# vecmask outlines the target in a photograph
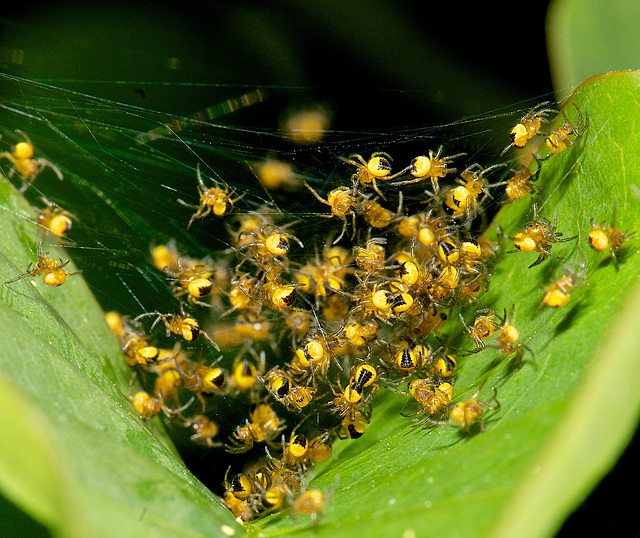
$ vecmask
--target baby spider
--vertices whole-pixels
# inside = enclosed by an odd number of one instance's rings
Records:
[[[400,348],[390,353],[393,357],[394,362],[389,365],[391,370],[400,376],[395,379],[385,379],[386,382],[392,384],[399,384],[415,373],[421,373],[429,367],[435,356],[435,354],[428,345],[420,344],[410,345],[404,341],[400,343]]]
[[[326,373],[330,366],[332,358],[335,362],[335,357],[329,347],[325,336],[308,337],[305,343],[296,349],[294,356],[290,363],[290,367],[289,372],[296,376],[307,378],[309,375],[313,377],[318,376],[322,378],[326,378]]]
[[[296,498],[293,500],[291,518],[296,520],[299,515],[306,516],[310,516],[312,525],[316,525],[318,519],[323,515],[323,511],[328,505],[338,486],[339,476],[337,475],[330,489],[321,490],[317,489],[308,489],[308,479],[303,478]]]
[[[362,413],[358,411],[352,416],[345,416],[338,428],[337,436],[341,439],[357,439],[364,435],[366,428],[366,424],[370,423],[370,418],[366,413]]]
[[[533,314],[534,319],[544,305],[558,309],[564,306],[569,302],[570,298],[569,293],[580,285],[587,284],[586,261],[583,252],[579,249],[582,256],[582,260],[578,265],[577,271],[572,267],[568,265],[563,266],[563,275],[550,285],[544,287],[545,295]]]
[[[505,203],[510,203],[524,198],[528,195],[542,190],[542,188],[532,183],[538,180],[541,168],[539,166],[533,174],[529,168],[512,169],[513,175],[509,180],[496,185],[506,184],[505,193],[507,198]]]
[[[361,205],[361,214],[369,226],[379,229],[388,227],[393,222],[402,214],[403,197],[402,190],[398,194],[398,207],[395,213],[389,209],[385,208],[375,200],[366,199]]]
[[[364,384],[358,384],[358,379],[354,376],[343,390],[340,380],[337,380],[338,390],[331,386],[334,398],[323,405],[330,408],[330,412],[341,419],[348,418],[351,423],[356,422],[356,417],[371,414],[366,410],[370,408],[371,399],[376,392],[377,386],[371,381],[372,389],[364,396]]]
[[[282,259],[286,258],[291,247],[291,240],[295,241],[302,249],[305,245],[297,238],[291,234],[286,232],[284,228],[279,228],[274,225],[268,224],[261,226],[257,229],[240,234],[238,244],[238,249],[248,261],[263,269],[267,270],[275,264],[282,263]]]
[[[24,182],[19,192],[23,192],[29,187],[44,168],[49,167],[57,175],[60,180],[64,179],[62,173],[57,166],[46,159],[42,158],[33,158],[34,151],[34,147],[28,136],[20,130],[15,131],[24,138],[24,141],[18,143],[12,147],[11,153],[7,152],[0,153],[0,158],[6,158],[14,165],[8,175],[10,178],[16,170],[20,173]]]
[[[252,349],[254,348],[249,348],[249,352],[253,355],[257,362],[257,365],[246,359],[241,358],[243,353],[237,355],[234,361],[229,381],[230,386],[234,394],[247,390],[252,393],[256,390],[258,378],[264,373],[265,365],[265,356],[264,351],[259,354]]]
[[[263,402],[258,404],[253,404],[246,423],[237,427],[229,439],[229,443],[226,447],[227,452],[237,454],[247,452],[257,443],[265,442],[271,446],[274,440],[286,427],[285,423],[268,404]]]
[[[251,170],[254,174],[262,187],[267,190],[283,189],[287,191],[294,191],[299,189],[300,179],[296,174],[291,164],[271,158],[268,158],[264,160],[250,165]]]
[[[326,218],[338,217],[344,223],[340,234],[333,242],[334,245],[340,241],[346,232],[347,226],[347,216],[350,215],[352,220],[352,240],[354,239],[356,228],[356,214],[353,209],[358,203],[356,198],[357,190],[353,188],[339,187],[328,193],[326,200],[321,197],[306,181],[305,185],[315,197],[317,200],[331,208],[331,215],[320,215]]]
[[[26,277],[35,277],[44,274],[44,282],[48,285],[54,287],[60,286],[65,282],[67,277],[81,273],[81,271],[70,272],[64,268],[71,261],[62,262],[61,258],[59,261],[48,258],[48,252],[43,254],[41,248],[40,242],[37,253],[38,261],[34,264],[32,261],[27,268],[27,272],[11,280],[4,283],[10,284]]]
[[[516,363],[520,362],[526,350],[530,353],[535,363],[535,356],[532,350],[524,344],[518,342],[520,338],[519,332],[516,327],[510,324],[515,310],[515,303],[507,317],[505,308],[504,314],[500,321],[497,334],[497,344],[501,352],[508,356],[514,355]]]
[[[547,218],[538,217],[536,204],[534,202],[533,207],[533,219],[522,232],[517,233],[513,238],[510,238],[513,242],[517,250],[507,251],[510,253],[519,251],[526,252],[537,251],[539,254],[538,258],[528,267],[531,268],[541,263],[549,257],[560,258],[550,253],[551,243],[567,242],[577,238],[577,235],[569,238],[559,238],[564,234],[555,232],[557,225],[557,216],[554,212],[554,221],[553,226]]]
[[[190,440],[194,443],[202,446],[206,446],[211,448],[223,446],[223,443],[219,442],[213,442],[218,433],[218,425],[213,421],[204,415],[196,415],[185,421],[184,427],[191,427],[194,433],[190,436]]]
[[[409,172],[414,178],[392,183],[389,186],[398,186],[412,184],[419,182],[428,178],[431,182],[435,194],[439,192],[439,178],[443,178],[449,173],[455,173],[456,169],[447,167],[454,159],[466,155],[466,153],[460,153],[455,155],[440,157],[444,146],[440,146],[435,153],[429,149],[429,156],[422,155],[413,159],[409,168]]]
[[[452,378],[455,372],[457,365],[455,354],[444,351],[440,353],[429,367],[429,370],[431,374],[439,378]]]
[[[410,394],[416,401],[420,408],[418,411],[408,414],[401,413],[402,416],[409,417],[421,414],[426,416],[420,421],[421,416],[413,420],[417,422],[412,427],[418,427],[428,423],[437,425],[439,421],[433,419],[434,416],[443,412],[451,400],[453,387],[450,383],[444,382],[437,384],[430,378],[418,378],[409,382],[408,387]]]
[[[294,384],[293,377],[285,371],[276,366],[271,369],[262,379],[264,385],[267,390],[275,399],[289,410],[294,412],[299,413],[312,402],[316,392],[316,387],[303,387]]]
[[[478,399],[482,387],[480,387],[472,396],[469,400],[454,404],[450,409],[450,424],[455,427],[463,429],[469,432],[473,423],[478,422],[482,434],[485,431],[484,422],[481,416],[484,410],[495,410],[499,408],[500,404],[497,399],[497,391],[494,387],[494,395],[489,401],[482,401]]]
[[[159,362],[160,356],[160,351],[156,346],[150,345],[145,334],[133,327],[127,317],[123,317],[116,313],[110,312],[105,317],[110,327],[119,340],[121,348],[125,355],[127,364],[131,367],[146,367],[152,364]]]
[[[229,212],[234,204],[244,196],[244,193],[235,199],[231,199],[235,191],[230,191],[227,186],[222,187],[219,183],[214,181],[214,186],[208,189],[201,178],[200,166],[198,162],[197,169],[198,191],[200,198],[199,205],[195,205],[189,204],[178,198],[178,202],[187,207],[196,208],[196,213],[193,214],[188,224],[187,228],[188,230],[194,220],[205,217],[212,212],[217,216],[223,216]]]
[[[183,337],[186,342],[193,342],[201,335],[207,339],[219,352],[220,350],[218,344],[213,341],[206,332],[201,330],[198,321],[194,318],[188,315],[181,309],[181,315],[171,314],[163,314],[157,311],[142,314],[133,319],[134,323],[145,317],[156,316],[155,320],[149,329],[150,333],[161,320],[164,324],[166,329],[166,335],[169,337],[171,333]]]
[[[591,220],[592,231],[589,233],[588,240],[591,247],[596,251],[601,252],[608,248],[617,269],[617,252],[628,239],[637,232],[623,232],[615,226],[617,203],[617,199],[614,203],[612,219],[610,226],[606,226],[604,222],[597,226],[593,218]]]
[[[390,318],[395,317],[396,295],[387,289],[380,289],[379,284],[371,288],[364,285],[358,289],[355,298],[355,304],[350,313],[358,312],[359,316],[363,321],[373,317],[391,326]]]
[[[225,490],[230,493],[236,498],[240,500],[245,500],[249,498],[254,489],[253,482],[245,474],[238,474],[233,477],[231,481],[228,480],[228,476],[230,468],[228,468],[225,474],[224,481]]]
[[[461,312],[459,315],[460,319],[467,333],[467,335],[476,345],[475,349],[468,351],[469,355],[480,351],[485,348],[485,341],[492,337],[502,325],[494,320],[498,317],[496,313],[489,308],[477,310],[481,315],[477,316],[472,326],[467,325],[464,320]]]
[[[545,158],[547,158],[551,155],[565,151],[570,146],[575,144],[582,136],[588,127],[589,121],[588,111],[585,111],[584,118],[582,112],[575,103],[572,103],[578,114],[578,119],[575,124],[570,121],[563,110],[564,123],[555,130],[550,133],[544,141],[551,154]]]
[[[391,174],[391,166],[390,162],[392,159],[387,153],[381,152],[374,152],[367,162],[360,154],[353,154],[346,158],[340,158],[345,162],[356,167],[356,171],[353,173],[352,178],[354,185],[360,184],[361,185],[370,184],[379,196],[386,199],[377,186],[377,180],[386,181],[397,177],[406,171],[406,169],[395,174]]]
[[[385,245],[387,241],[385,238],[372,238],[366,241],[365,247],[354,246],[352,250],[355,262],[358,268],[368,274],[376,270],[382,269],[384,265],[386,257]]]
[[[460,184],[456,187],[452,187],[445,193],[442,205],[443,211],[448,215],[455,218],[465,215],[470,219],[476,215],[481,207],[483,202],[487,197],[492,198],[487,188],[496,186],[488,183],[484,176],[489,172],[495,169],[505,166],[505,164],[500,163],[484,169],[478,164],[473,164],[468,167],[460,174],[460,178],[455,181]],[[477,200],[484,192],[484,195],[480,201]]]
[[[352,369],[353,373],[349,381],[349,385],[353,391],[362,394],[365,387],[371,386],[371,393],[370,397],[371,399],[378,389],[378,385],[375,383],[378,377],[377,371],[374,367],[367,363],[362,363]]]
[[[36,217],[35,222],[43,231],[48,232],[59,238],[64,238],[70,230],[72,226],[72,221],[73,215],[59,207],[52,202],[43,197],[42,200],[48,205],[44,209],[38,210]]]
[[[537,135],[542,133],[540,131],[543,123],[548,123],[547,114],[556,114],[557,110],[550,108],[545,108],[550,102],[544,102],[537,105],[531,109],[521,118],[519,123],[513,127],[510,133],[511,143],[502,151],[501,156],[514,146],[521,148],[525,146],[528,141]]]
[[[314,466],[314,464],[325,460],[331,455],[331,432],[326,432],[313,438],[308,438],[304,433],[297,433],[298,427],[305,419],[294,428],[290,436],[289,442],[286,442],[284,434],[282,437],[282,456],[280,460],[275,460],[276,466],[278,464],[295,472],[303,472]],[[269,453],[269,457],[273,463],[273,458]]]
[[[128,398],[134,408],[143,420],[147,421],[152,419],[162,411],[169,418],[177,415],[180,416],[181,412],[187,409],[194,401],[193,397],[185,404],[179,408],[173,409],[166,406],[162,396],[155,397],[143,390],[138,391],[131,397],[131,390],[135,374],[130,378],[128,393]]]
[[[350,254],[348,250],[339,246],[335,246],[323,249],[321,258],[316,254],[315,261],[311,261],[304,265],[294,275],[295,279],[300,286],[300,290],[306,293],[314,293],[316,300],[316,304],[319,305],[321,298],[325,298],[335,292],[343,289],[347,272],[347,266],[350,262]]]
[[[297,495],[299,496],[294,501],[292,506],[294,511],[299,514],[310,516],[312,524],[316,525],[318,517],[322,516],[322,511],[326,506],[328,500],[323,491],[316,489],[309,489]]]
[[[212,292],[214,285],[212,278],[214,274],[213,264],[209,258],[205,258],[202,260],[196,260],[189,258],[177,258],[177,267],[167,266],[162,270],[171,280],[170,284],[173,290],[174,297],[179,299],[185,295],[189,303],[211,308],[211,305],[199,300],[208,296]]]

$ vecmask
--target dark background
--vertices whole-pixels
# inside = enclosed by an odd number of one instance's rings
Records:
[[[3,45],[25,51],[20,64],[11,64],[7,50],[3,54],[8,71],[29,78],[56,79],[60,85],[123,101],[180,114],[193,112],[200,103],[180,100],[180,92],[168,91],[166,87],[144,86],[144,95],[131,85],[80,84],[64,80],[172,82],[206,83],[250,88],[255,85],[302,88],[307,96],[323,98],[327,93],[342,95],[343,100],[336,103],[339,121],[365,122],[366,126],[438,124],[512,105],[524,99],[538,98],[552,92],[544,39],[545,2],[524,15],[488,10],[485,6],[473,5],[461,9],[453,3],[423,7],[416,2],[363,1],[313,1],[232,2],[195,4],[175,3],[173,8],[141,2],[127,4],[69,3],[30,4],[30,9],[4,10]]]
[[[458,2],[308,1],[174,3],[172,9],[159,3],[58,3],[5,5],[0,23],[0,69],[5,72],[121,102],[180,115],[192,113],[260,86],[268,89],[271,99],[265,104],[247,109],[221,120],[233,124],[275,128],[280,111],[289,104],[315,100],[330,103],[335,113],[333,128],[347,132],[382,131],[447,123],[464,118],[524,108],[523,103],[553,99],[545,39],[546,2],[535,2],[506,11],[488,8],[485,2],[462,6]],[[640,533],[640,518],[627,505],[634,466],[631,460],[638,447],[637,435],[617,465],[564,525],[558,536],[607,532],[634,537]],[[0,521],[5,510],[8,505],[0,503]],[[623,530],[627,524],[634,530],[628,534]]]

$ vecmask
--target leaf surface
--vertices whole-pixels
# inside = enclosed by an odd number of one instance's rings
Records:
[[[91,292],[80,276],[72,276],[59,288],[48,288],[40,277],[25,278],[11,284],[5,282],[25,272],[27,265],[36,259],[36,225],[25,219],[34,218],[32,210],[10,184],[3,180],[0,184],[0,281],[0,309],[5,333],[0,342],[0,381],[8,387],[1,402],[3,413],[3,434],[0,440],[0,484],[5,494],[45,525],[65,536],[93,535],[98,536],[168,534],[176,536],[208,536],[214,527],[224,524],[237,526],[233,518],[215,497],[187,471],[163,430],[156,425],[149,428],[138,419],[126,397],[130,376],[117,342],[111,333]],[[66,259],[58,249],[48,248],[51,257]]]
[[[624,231],[640,230],[640,203],[637,192],[640,181],[640,75],[637,71],[594,77],[579,87],[571,100],[589,117],[589,128],[576,144],[545,162],[539,183],[543,191],[538,197],[539,214],[553,221],[557,214],[558,230],[568,237],[579,234],[579,240],[553,245],[553,254],[579,262],[584,251],[589,284],[573,291],[568,306],[555,310],[546,307],[532,320],[544,292],[540,289],[562,275],[562,262],[552,258],[529,270],[536,253],[505,253],[512,248],[506,238],[484,303],[499,313],[516,305],[513,323],[536,356],[517,366],[492,348],[460,360],[454,396],[457,402],[467,399],[482,385],[481,399],[489,399],[495,386],[502,408],[486,415],[486,433],[468,434],[444,425],[431,430],[413,428],[411,420],[400,416],[408,398],[381,390],[377,395],[371,424],[362,440],[336,442],[331,458],[317,467],[311,485],[332,491],[331,501],[315,526],[306,518],[277,514],[246,526],[250,533],[312,535],[481,536],[550,535],[613,464],[634,430],[638,420],[640,371],[633,353],[638,326],[640,257],[635,236],[623,248],[617,269],[608,253],[595,253],[586,243],[592,220],[609,223],[617,199],[617,225]],[[0,287],[0,301],[6,337],[0,340],[0,381],[11,386],[0,404],[11,420],[4,423],[8,433],[0,437],[0,455],[9,465],[0,466],[0,485],[5,495],[59,534],[212,536],[225,524],[242,533],[229,512],[183,466],[161,429],[149,429],[135,416],[126,398],[129,372],[91,294],[78,275],[57,289],[45,289],[41,280],[28,278]],[[24,219],[31,211],[11,186],[0,185],[0,277],[4,282],[22,273],[36,256],[35,226]],[[531,203],[527,199],[505,207],[496,218],[506,236],[514,236],[531,217]],[[576,109],[569,102],[565,114],[577,122]],[[39,461],[38,473],[28,472],[29,461]],[[21,454],[11,452],[22,438]],[[66,258],[51,248],[51,256]],[[71,516],[59,504],[73,508]]]
[[[637,277],[640,272],[640,259],[636,238],[624,246],[618,270],[607,252],[592,252],[586,240],[592,221],[610,223],[614,202],[617,198],[617,225],[624,231],[640,230],[640,203],[634,187],[640,185],[639,151],[640,73],[626,72],[591,78],[578,88],[571,100],[590,117],[588,130],[575,145],[545,162],[540,180],[543,191],[538,200],[540,214],[553,222],[557,213],[558,231],[569,237],[579,234],[579,240],[553,245],[553,253],[580,262],[578,247],[585,253],[589,285],[575,289],[567,306],[557,310],[546,307],[532,320],[546,286],[562,274],[562,262],[552,259],[528,270],[538,253],[505,253],[514,247],[506,238],[489,290],[482,301],[499,313],[516,305],[514,321],[524,343],[535,352],[535,364],[528,357],[519,367],[501,359],[499,351],[490,348],[460,361],[453,398],[463,402],[484,382],[481,399],[490,399],[492,386],[497,388],[501,408],[487,417],[485,434],[469,435],[444,425],[430,431],[412,428],[409,420],[399,416],[405,402],[401,396],[384,394],[363,439],[338,443],[331,462],[322,467],[312,484],[329,489],[336,479],[339,485],[324,519],[313,531],[314,535],[346,534],[477,536],[550,536],[612,466],[636,428],[640,407],[637,389],[640,370],[633,351],[639,327]],[[513,236],[533,216],[529,199],[506,206],[496,217],[506,236]],[[291,522],[276,516],[255,525],[274,534],[291,527]],[[570,120],[577,121],[576,109],[569,103],[565,109]]]

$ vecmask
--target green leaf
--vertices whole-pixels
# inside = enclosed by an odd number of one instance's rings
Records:
[[[486,415],[486,433],[467,434],[445,425],[429,431],[413,427],[410,419],[399,416],[408,398],[381,390],[376,397],[372,422],[362,439],[337,442],[331,458],[317,467],[310,485],[333,492],[323,517],[313,527],[307,518],[277,514],[246,525],[247,531],[269,535],[342,535],[549,536],[613,464],[637,425],[640,403],[637,390],[640,374],[634,351],[640,296],[635,282],[640,270],[637,237],[625,244],[617,269],[607,252],[595,253],[585,243],[591,220],[609,222],[617,199],[617,225],[624,230],[640,230],[640,208],[636,186],[640,186],[640,88],[638,71],[596,77],[579,86],[572,100],[589,118],[589,128],[574,146],[546,161],[540,176],[539,214],[552,220],[557,212],[558,230],[566,236],[579,235],[578,241],[553,245],[553,252],[570,260],[582,260],[576,245],[585,253],[589,284],[573,291],[568,306],[555,310],[546,307],[532,320],[545,286],[560,276],[562,263],[552,258],[529,270],[536,253],[508,253],[507,239],[484,302],[498,312],[516,305],[514,323],[526,344],[535,352],[535,364],[528,357],[518,366],[492,348],[460,360],[454,395],[461,402],[482,386],[481,399],[488,400],[496,387],[501,408]],[[0,401],[9,431],[0,438],[0,458],[12,464],[0,466],[0,485],[4,495],[61,535],[218,535],[222,524],[241,530],[219,501],[188,473],[159,429],[151,431],[135,417],[126,399],[129,373],[90,293],[78,275],[57,289],[45,289],[40,279],[26,279],[0,287],[1,306],[7,337],[0,342],[0,379],[12,386]],[[34,225],[20,219],[31,211],[10,186],[1,186],[0,242],[0,279],[7,280],[21,274],[36,255]],[[496,218],[506,235],[513,236],[531,216],[531,201],[519,201],[503,209]],[[569,103],[565,113],[576,122],[576,109]],[[38,473],[28,471],[31,461],[38,461]],[[22,455],[10,452],[19,443]]]
[[[531,319],[545,292],[540,288],[561,276],[561,263],[552,259],[528,270],[537,253],[503,253],[483,302],[498,312],[516,305],[514,322],[526,344],[535,352],[536,363],[526,360],[519,368],[509,361],[499,362],[498,352],[489,349],[460,361],[454,394],[462,402],[485,382],[482,398],[488,399],[496,386],[501,408],[488,417],[486,434],[470,436],[443,425],[432,431],[413,429],[409,421],[398,416],[403,406],[403,398],[386,394],[375,407],[372,423],[362,439],[338,443],[331,461],[322,466],[313,486],[328,488],[337,480],[339,485],[324,518],[314,531],[314,535],[340,534],[482,536],[550,536],[613,464],[634,432],[640,411],[640,373],[635,354],[640,289],[635,285],[640,269],[637,239],[626,245],[618,270],[607,253],[591,252],[586,241],[592,219],[609,224],[616,198],[618,202],[617,225],[624,230],[640,230],[640,202],[632,186],[640,185],[639,125],[633,118],[640,117],[640,72],[627,72],[592,78],[579,87],[571,100],[590,116],[589,129],[574,147],[547,160],[541,173],[540,214],[552,220],[557,212],[558,230],[568,237],[579,234],[578,245],[585,254],[589,285],[575,290],[567,307],[556,310],[547,308]],[[531,216],[531,201],[520,201],[505,208],[496,218],[506,235],[514,235]],[[255,524],[264,532],[303,527],[307,522],[292,523],[276,516]],[[554,245],[554,253],[580,262],[575,242]],[[569,103],[565,111],[573,121],[577,121],[575,108]]]
[[[577,84],[594,75],[627,69],[637,69],[640,65],[640,36],[638,29],[640,22],[640,3],[634,0],[614,0],[606,3],[595,0],[554,0],[550,5],[547,17],[547,38],[550,64],[554,85],[560,96],[567,96]]]
[[[147,536],[154,533],[176,536],[204,536],[224,524],[237,528],[233,517],[210,492],[187,471],[167,437],[156,424],[150,429],[137,418],[126,397],[130,376],[116,340],[111,333],[91,292],[80,276],[71,276],[64,285],[54,289],[46,286],[41,277],[25,278],[11,284],[5,282],[23,273],[28,264],[36,259],[37,245],[33,211],[9,183],[4,180],[0,183],[0,309],[4,331],[0,344],[0,405],[3,421],[0,443],[0,486],[4,494],[56,534],[67,536]],[[65,255],[58,249],[46,247],[52,257],[65,259]]]

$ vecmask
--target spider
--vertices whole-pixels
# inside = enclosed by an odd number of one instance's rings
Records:
[[[200,198],[199,205],[195,205],[189,204],[179,199],[178,202],[187,207],[196,208],[196,212],[192,216],[187,227],[188,230],[194,220],[205,217],[212,212],[217,216],[223,216],[228,213],[233,205],[242,198],[246,194],[242,193],[239,197],[232,199],[234,191],[230,191],[228,187],[223,187],[218,183],[214,181],[214,187],[207,188],[202,179],[199,162],[197,168],[198,191]]]
[[[295,385],[293,377],[277,366],[271,369],[262,379],[264,385],[267,390],[275,399],[289,410],[294,412],[299,413],[312,402],[316,392],[316,387],[303,387]]]
[[[496,331],[502,328],[505,323],[499,323],[494,320],[499,316],[494,311],[488,308],[484,308],[477,311],[480,315],[477,316],[472,326],[467,325],[461,312],[459,314],[460,320],[467,333],[467,335],[473,342],[476,346],[475,349],[470,351],[469,354],[475,353],[485,348],[485,341],[492,337]]]
[[[592,231],[589,233],[588,238],[589,245],[596,251],[601,252],[608,249],[613,259],[614,264],[617,268],[617,254],[622,246],[631,236],[635,235],[636,231],[630,232],[623,232],[615,226],[617,203],[617,198],[613,206],[613,214],[611,224],[608,226],[603,222],[597,225],[592,217],[591,221]]]
[[[305,245],[297,238],[291,234],[287,233],[283,228],[279,228],[271,224],[266,224],[255,230],[244,232],[239,236],[238,247],[238,251],[249,251],[243,256],[248,260],[266,272],[275,264],[282,264],[281,260],[287,256],[291,246],[291,240],[295,241],[302,249]]]
[[[420,408],[416,411],[408,414],[402,413],[400,414],[405,417],[412,417],[418,415],[424,415],[424,417],[418,417],[413,419],[416,423],[412,427],[418,427],[428,424],[442,424],[443,422],[434,419],[433,416],[443,413],[447,411],[447,407],[452,397],[453,387],[449,382],[436,383],[430,378],[416,378],[408,383],[409,394],[389,386],[389,389],[404,395],[413,397]]]
[[[335,246],[331,248],[324,248],[321,259],[317,254],[315,260],[308,263],[301,267],[295,275],[296,282],[300,285],[300,289],[306,293],[314,293],[318,306],[321,298],[325,298],[333,292],[337,290],[341,290],[344,286],[347,273],[347,266],[349,262],[350,253],[342,247]]]
[[[4,283],[10,284],[26,277],[35,277],[44,274],[44,282],[48,285],[54,287],[62,285],[66,280],[67,276],[75,275],[81,273],[82,271],[69,272],[65,267],[70,261],[63,262],[48,258],[48,252],[43,254],[40,242],[37,253],[38,260],[35,264],[32,262],[28,265],[26,273]]]
[[[72,219],[75,216],[64,210],[45,198],[41,199],[48,205],[44,209],[38,210],[35,221],[37,225],[41,227],[42,230],[50,232],[53,235],[60,238],[64,238],[72,228]]]
[[[477,422],[482,433],[485,431],[484,421],[481,416],[485,409],[491,411],[496,410],[501,406],[497,398],[497,391],[494,387],[494,395],[489,401],[482,401],[478,399],[482,386],[467,401],[454,404],[450,410],[450,424],[455,427],[462,429],[469,432],[473,424]]]
[[[355,422],[357,417],[368,414],[365,411],[369,405],[374,391],[369,392],[363,399],[363,392],[354,387],[350,381],[344,390],[338,380],[338,384],[339,392],[331,386],[334,396],[334,398],[324,405],[331,408],[330,411],[337,416],[342,419],[348,418],[351,423]]]
[[[19,192],[24,192],[29,187],[44,168],[49,167],[57,175],[60,180],[64,179],[62,173],[58,167],[46,159],[42,158],[33,158],[34,151],[34,147],[28,136],[20,130],[15,131],[24,138],[24,141],[18,143],[12,147],[11,153],[7,152],[0,153],[0,158],[6,158],[14,165],[8,175],[10,178],[16,170],[20,173],[24,182]]]
[[[130,379],[128,391],[128,399],[135,410],[143,420],[147,421],[152,419],[162,411],[168,417],[181,416],[182,411],[186,410],[193,402],[195,398],[191,398],[186,404],[174,409],[168,407],[161,396],[152,396],[144,390],[139,390],[132,397],[131,392],[133,381],[135,378],[135,373]]]
[[[150,328],[150,332],[160,322],[164,323],[168,337],[171,333],[183,337],[186,342],[193,342],[201,335],[205,338],[219,351],[219,347],[206,332],[202,331],[197,320],[185,313],[182,307],[180,315],[174,314],[163,314],[157,311],[144,313],[134,318],[134,322],[146,317],[157,316]]]
[[[322,491],[318,489],[309,489],[299,494],[293,504],[293,510],[299,514],[311,516],[311,522],[315,525],[319,517],[322,516],[322,512],[328,503],[328,499]]]
[[[577,266],[577,271],[573,266],[569,265],[563,266],[563,274],[559,278],[549,285],[544,287],[545,295],[535,311],[532,319],[536,317],[540,310],[544,305],[554,308],[560,308],[566,305],[570,299],[570,292],[577,288],[578,286],[587,284],[586,260],[582,251],[578,248],[583,260],[579,263],[574,261],[572,265]]]
[[[460,174],[460,178],[456,180],[459,186],[453,187],[448,190],[445,195],[442,204],[443,211],[451,217],[456,218],[466,214],[468,218],[473,217],[481,207],[482,203],[487,197],[491,198],[487,188],[496,186],[487,182],[484,177],[488,172],[506,165],[501,163],[483,169],[479,164],[473,164],[468,167]],[[479,202],[478,199],[483,192],[485,194]]]
[[[440,146],[435,153],[429,149],[429,156],[423,155],[413,159],[409,168],[409,172],[414,178],[390,184],[392,186],[397,186],[413,184],[428,178],[430,178],[434,193],[438,193],[439,189],[438,179],[444,177],[449,173],[455,173],[456,169],[447,167],[454,159],[466,155],[465,153],[461,153],[454,155],[441,157],[443,146]]]
[[[497,184],[499,185],[506,184],[505,191],[507,198],[506,203],[510,203],[525,198],[527,195],[532,194],[537,191],[542,191],[542,188],[531,183],[538,180],[541,168],[539,166],[533,174],[528,168],[520,168],[512,171],[514,175],[507,181]]]
[[[353,209],[358,203],[355,195],[358,191],[353,188],[339,187],[328,193],[326,200],[321,197],[306,181],[304,184],[310,191],[314,195],[317,200],[331,208],[331,215],[320,215],[326,218],[338,217],[344,223],[340,234],[333,242],[334,245],[340,241],[346,232],[348,221],[346,216],[350,215],[352,220],[352,242],[355,237],[356,227],[356,214]]]
[[[200,300],[206,297],[213,291],[214,284],[211,278],[214,272],[209,259],[195,260],[188,258],[178,258],[176,271],[165,266],[164,272],[169,276],[174,295],[177,298],[187,295],[189,303],[207,307],[212,306]]]
[[[387,227],[399,217],[402,212],[403,199],[402,190],[398,194],[398,208],[395,213],[390,210],[383,207],[375,200],[366,199],[362,205],[362,215],[369,226],[379,229]]]
[[[572,103],[576,110],[579,118],[575,124],[568,119],[564,111],[562,112],[564,119],[564,123],[555,130],[550,133],[544,141],[550,153],[545,159],[551,155],[565,151],[570,146],[575,144],[582,136],[588,127],[589,121],[588,111],[585,111],[584,118],[582,112],[575,103]]]
[[[513,355],[518,362],[521,361],[526,350],[530,353],[533,360],[535,363],[535,356],[533,352],[529,347],[522,343],[518,343],[520,336],[519,332],[515,326],[511,324],[511,322],[515,309],[514,303],[508,317],[505,309],[504,314],[500,321],[497,334],[497,344],[501,352],[506,355]]]
[[[377,186],[377,180],[386,181],[397,177],[404,173],[406,169],[391,175],[391,157],[387,153],[381,152],[374,152],[367,162],[360,154],[353,154],[346,158],[341,158],[343,161],[356,167],[356,171],[353,173],[352,178],[354,184],[371,184],[373,188],[380,197],[387,200]]]
[[[367,273],[369,273],[383,268],[386,256],[386,252],[384,246],[387,242],[385,238],[372,238],[367,241],[364,247],[356,246],[352,248],[355,262],[359,269]]]
[[[502,151],[501,156],[514,146],[518,148],[523,148],[529,140],[541,133],[542,124],[550,122],[547,118],[548,114],[556,114],[557,110],[550,108],[546,108],[549,102],[542,102],[531,109],[521,118],[519,123],[513,127],[510,133],[511,143]]]
[[[559,258],[550,252],[552,242],[555,243],[567,242],[576,239],[578,235],[566,238],[560,238],[564,234],[555,231],[557,227],[557,216],[554,212],[554,221],[552,225],[548,219],[538,216],[536,203],[533,203],[533,220],[520,232],[511,238],[517,250],[508,251],[508,253],[520,251],[525,252],[537,251],[539,254],[538,258],[528,267],[531,268],[541,263],[549,257]]]
[[[358,312],[362,320],[366,320],[374,316],[381,321],[391,326],[390,318],[394,317],[393,307],[395,306],[394,302],[396,298],[393,292],[386,289],[380,289],[380,285],[377,284],[372,287],[363,285],[358,289],[358,293],[355,297],[356,305],[351,312]]]
[[[261,186],[267,190],[283,189],[287,191],[292,191],[297,190],[300,180],[290,164],[270,158],[261,162],[253,164],[251,168]]]
[[[268,404],[263,402],[258,404],[253,405],[246,423],[237,427],[230,438],[229,443],[226,447],[227,452],[237,454],[246,452],[253,448],[254,443],[265,442],[271,445],[276,436],[285,429],[285,423]]]
[[[218,425],[213,421],[204,415],[196,415],[185,422],[185,427],[191,427],[194,433],[190,437],[191,441],[196,444],[213,448],[216,447],[223,446],[223,443],[219,442],[214,442],[213,439],[218,435]]]

